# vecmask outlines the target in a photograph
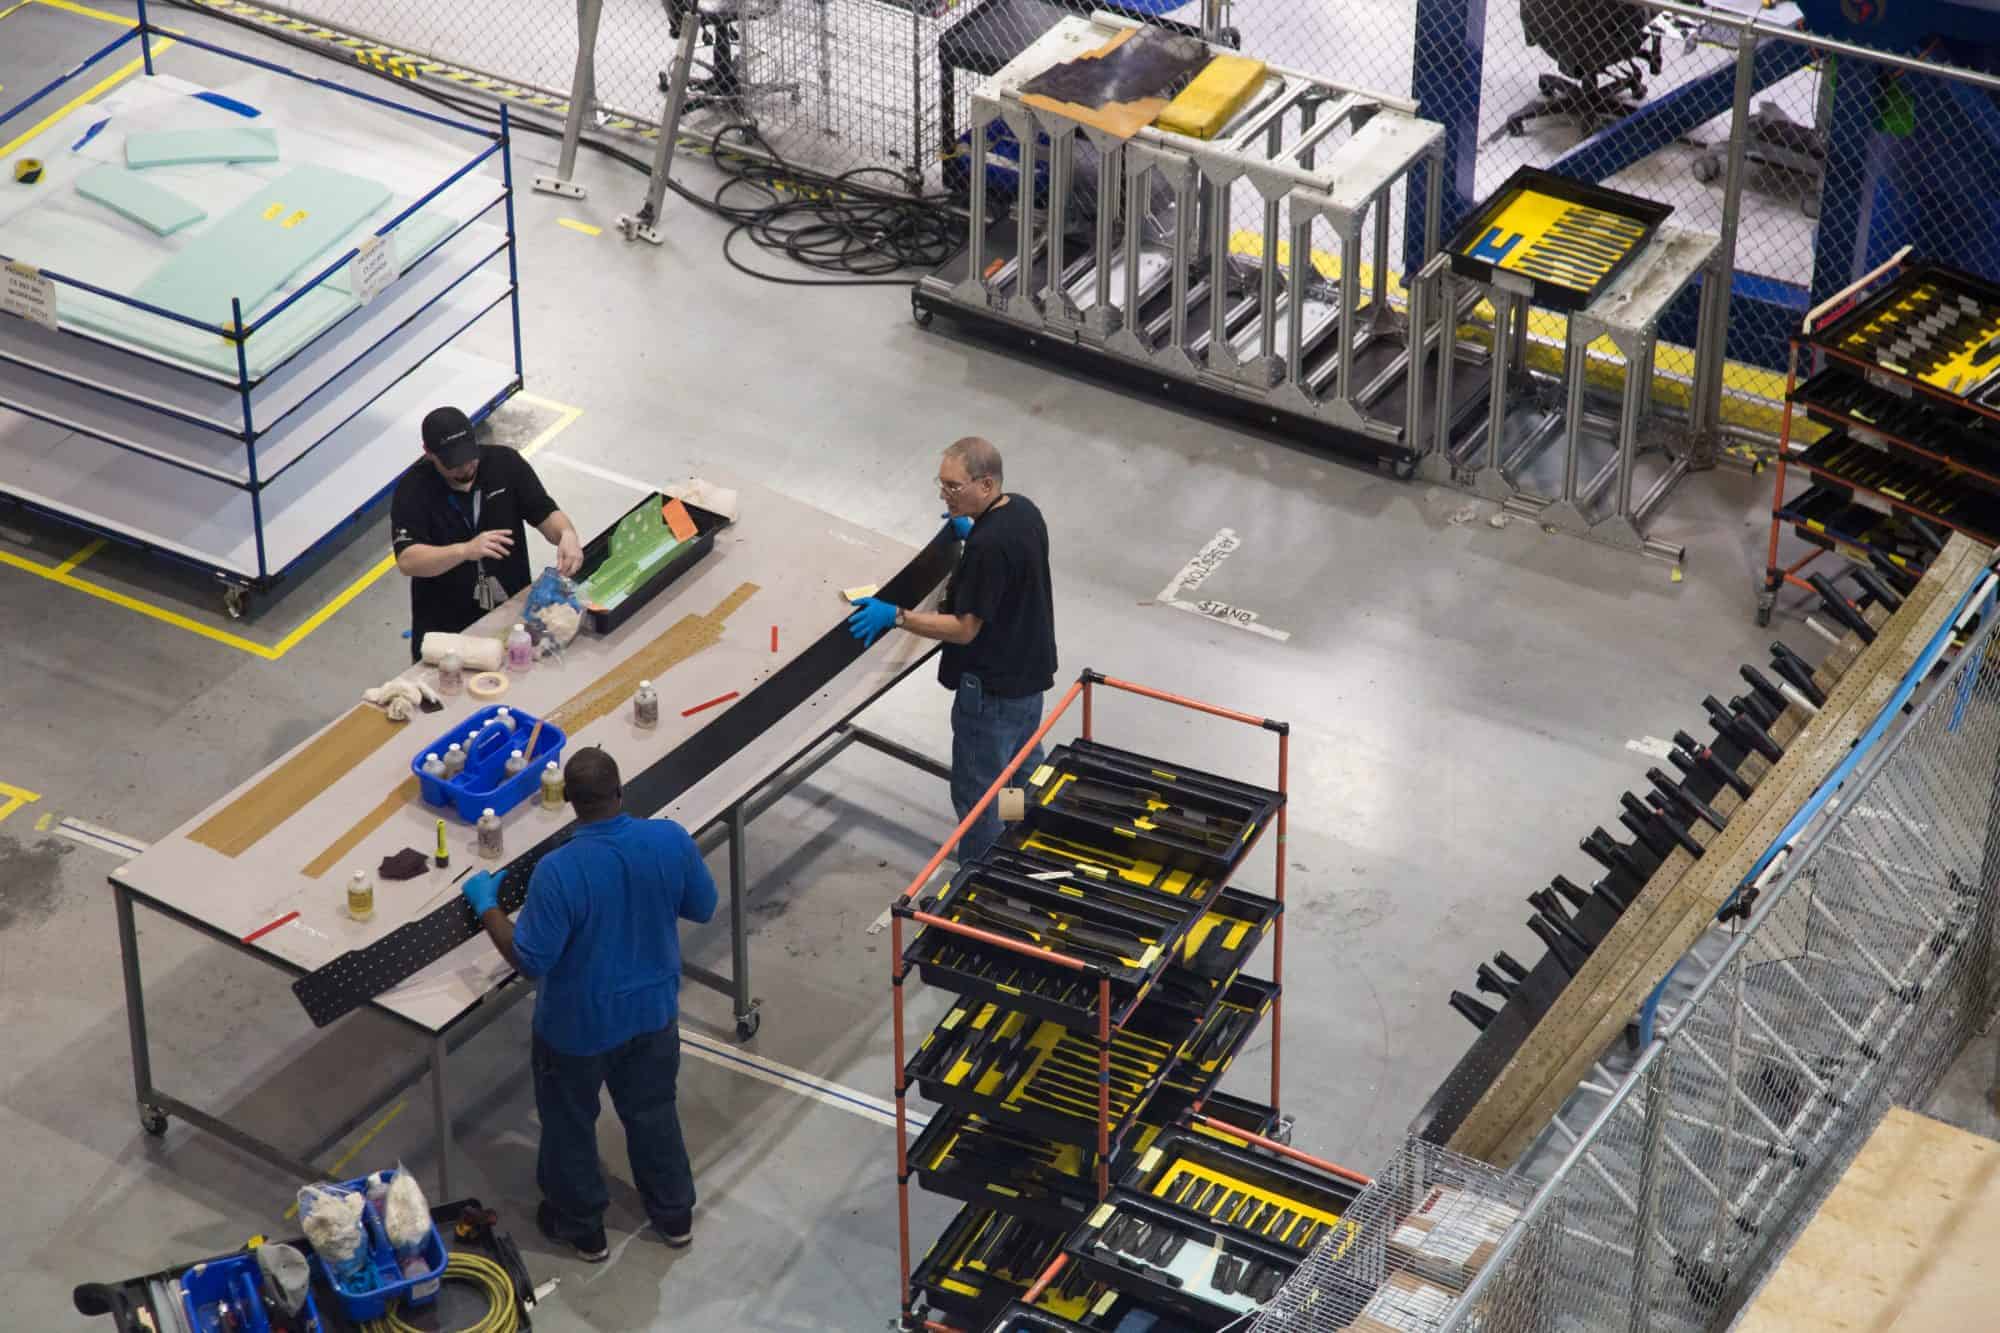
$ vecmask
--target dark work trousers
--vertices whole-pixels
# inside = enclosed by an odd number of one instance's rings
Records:
[[[596,1134],[600,1088],[608,1087],[613,1105],[625,1129],[632,1175],[651,1223],[670,1236],[687,1233],[695,1200],[694,1183],[677,1110],[676,1089],[681,1044],[676,1023],[639,1035],[606,1052],[582,1057],[561,1053],[535,1034],[531,1056],[535,1098],[542,1125],[536,1177],[542,1194],[565,1231],[559,1238],[570,1241],[592,1239],[600,1229],[609,1200],[600,1164]]]
[[[1004,699],[985,692],[978,677],[964,674],[956,691],[951,712],[953,734],[950,795],[958,817],[961,821],[1041,724],[1043,693]],[[988,805],[955,850],[959,862],[968,863],[983,855],[1002,834],[996,800]],[[1014,774],[1013,785],[1021,785],[1043,760],[1039,744]]]

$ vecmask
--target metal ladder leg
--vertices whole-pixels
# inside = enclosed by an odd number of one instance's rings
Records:
[[[619,228],[627,240],[642,240],[654,245],[663,244],[664,238],[657,228],[668,184],[679,124],[685,105],[692,64],[700,33],[699,11],[691,5],[682,22],[682,30],[670,73],[670,83],[646,201],[637,215],[621,215],[618,220]]]

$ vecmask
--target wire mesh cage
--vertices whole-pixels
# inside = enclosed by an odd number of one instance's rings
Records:
[[[1506,1276],[1481,1294],[1479,1327],[1497,1333],[1537,1328],[1536,1263],[1553,1257],[1552,1238],[1560,1216],[1559,1205],[1523,1222],[1523,1212],[1533,1194],[1532,1183],[1413,1136],[1402,1148],[1249,1326],[1251,1333],[1330,1333],[1356,1325],[1418,1331],[1439,1328],[1458,1302],[1460,1294],[1514,1229],[1520,1228]]]

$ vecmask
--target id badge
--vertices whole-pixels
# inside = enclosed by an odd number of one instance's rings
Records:
[[[476,603],[482,612],[489,612],[504,603],[508,595],[496,576],[482,573],[478,580],[475,593]]]

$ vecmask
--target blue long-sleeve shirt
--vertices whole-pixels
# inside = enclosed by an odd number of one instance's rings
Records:
[[[533,873],[512,941],[523,975],[540,981],[534,1020],[535,1030],[555,1049],[571,1055],[595,1055],[675,1020],[682,964],[677,921],[707,922],[717,907],[717,888],[688,831],[671,820],[644,820],[622,815],[580,826],[568,843],[541,859]]]

